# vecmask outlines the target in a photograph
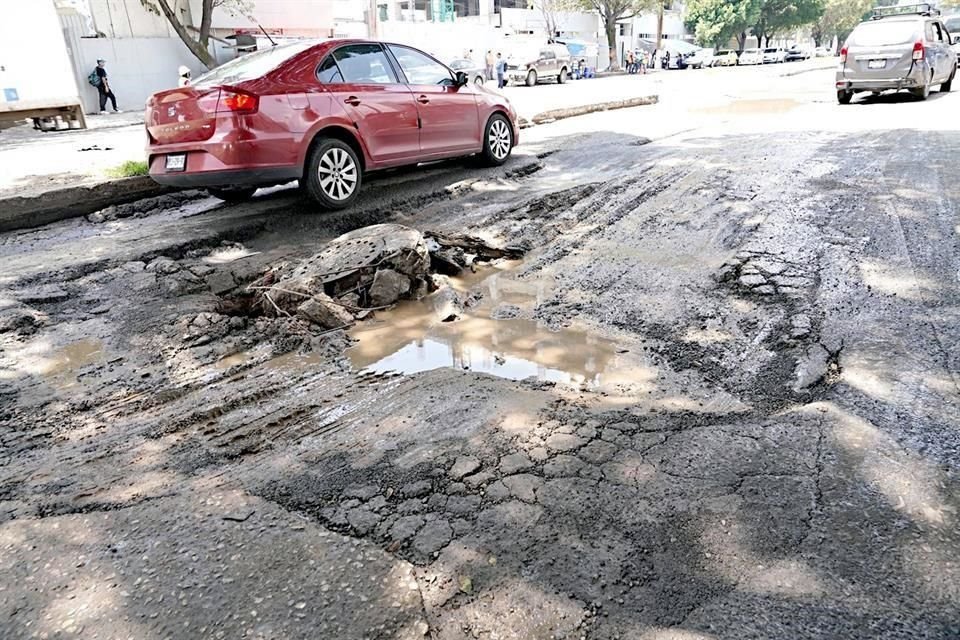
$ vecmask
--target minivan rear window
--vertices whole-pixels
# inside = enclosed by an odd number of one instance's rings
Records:
[[[849,38],[848,44],[854,46],[874,47],[879,46],[904,44],[914,40],[917,32],[917,23],[910,21],[892,21],[886,22],[881,20],[859,24]]]
[[[209,86],[234,83],[257,78],[274,69],[288,59],[316,44],[314,41],[299,41],[264,49],[238,57],[197,78],[193,83],[194,85]]]

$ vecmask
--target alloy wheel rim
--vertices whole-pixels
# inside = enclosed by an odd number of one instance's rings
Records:
[[[329,197],[340,202],[350,197],[356,188],[358,180],[358,174],[356,164],[348,152],[338,147],[333,147],[326,151],[321,158],[318,167],[318,176],[321,189]]]
[[[509,152],[511,143],[511,136],[506,124],[503,120],[497,119],[491,125],[488,137],[489,148],[496,159],[501,160],[505,158]]]

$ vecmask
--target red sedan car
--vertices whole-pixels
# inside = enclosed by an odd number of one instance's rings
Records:
[[[194,85],[155,93],[148,101],[146,111],[149,173],[157,183],[183,187],[205,187],[214,195],[230,201],[248,198],[257,188],[297,180],[308,194],[328,208],[344,208],[356,198],[365,172],[478,153],[492,166],[504,163],[519,140],[516,113],[507,98],[482,88],[423,52],[404,45],[355,40],[332,40],[321,42],[298,42],[252,53],[229,62],[197,79]]]

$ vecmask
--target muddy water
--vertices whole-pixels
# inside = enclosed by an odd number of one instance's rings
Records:
[[[626,351],[615,342],[575,327],[552,331],[532,318],[533,309],[548,295],[549,283],[520,281],[511,277],[512,264],[504,263],[463,277],[451,279],[451,284],[465,296],[478,293],[482,295],[479,303],[467,309],[460,320],[446,323],[437,321],[429,301],[406,302],[389,311],[378,313],[375,320],[361,325],[349,333],[359,342],[346,352],[355,368],[362,371],[413,373],[446,367],[484,373],[515,380],[531,378],[548,381],[598,386],[606,382],[607,373],[626,367]]]
[[[801,102],[791,99],[740,99],[721,105],[692,109],[693,112],[703,114],[761,115],[776,115],[788,112],[800,106]]]

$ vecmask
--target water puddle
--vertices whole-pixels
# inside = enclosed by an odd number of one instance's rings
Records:
[[[726,104],[699,108],[691,110],[696,113],[707,114],[759,115],[774,115],[788,112],[800,106],[800,102],[790,99],[740,99]]]
[[[403,303],[390,310],[378,313],[374,321],[360,325],[349,333],[360,342],[346,352],[356,370],[379,373],[396,372],[409,374],[440,368],[467,370],[514,380],[533,378],[540,380],[591,386],[598,386],[608,381],[607,373],[626,365],[627,353],[619,344],[576,327],[552,331],[530,317],[533,309],[548,296],[549,285],[542,282],[526,282],[511,278],[509,272],[513,264],[505,263],[464,277],[451,279],[454,288],[464,294],[470,291],[483,292],[480,304],[468,309],[459,321],[444,323],[437,320],[429,303],[425,301]]]
[[[203,262],[210,264],[226,264],[249,256],[256,255],[261,252],[254,251],[242,246],[231,246],[229,247],[223,247],[215,249],[209,254],[203,258]]]
[[[68,375],[88,365],[102,361],[105,356],[104,346],[99,340],[85,339],[67,345],[61,348],[42,361],[41,368],[43,375],[50,377]]]

